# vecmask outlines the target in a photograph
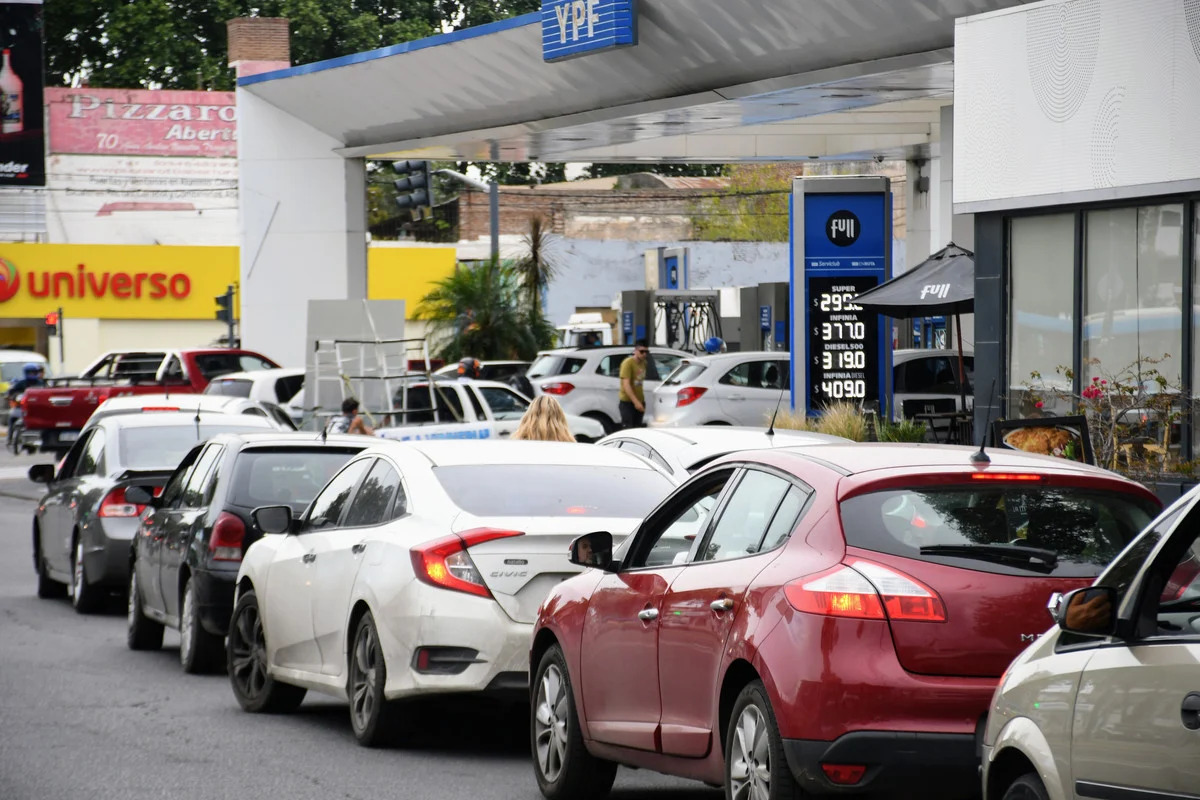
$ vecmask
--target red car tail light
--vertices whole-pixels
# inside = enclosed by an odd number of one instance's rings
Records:
[[[867,619],[889,619],[903,621],[944,622],[946,618],[944,603],[934,590],[914,578],[894,569],[859,558],[818,574],[792,582],[784,586],[785,597],[796,610],[828,616]]]
[[[975,481],[993,481],[1024,482],[1043,482],[1047,480],[1046,476],[1036,474],[1018,473],[996,473],[978,472],[971,474],[971,479]]]
[[[861,781],[866,771],[866,765],[822,764],[822,770],[831,783],[839,785],[855,785]]]
[[[496,539],[524,535],[521,531],[504,530],[488,528],[476,528],[439,539],[411,549],[410,553],[416,578],[425,583],[442,588],[463,592],[486,598],[492,597],[479,572],[467,551],[472,546]]]
[[[677,394],[676,407],[684,407],[696,401],[706,393],[707,389],[702,387],[687,387],[680,390]]]
[[[97,515],[103,518],[131,518],[140,516],[146,506],[126,502],[125,487],[117,487],[109,492],[102,500]]]
[[[541,386],[542,392],[546,394],[561,396],[573,391],[574,385],[568,382],[551,382]]]
[[[209,549],[210,557],[216,561],[241,561],[245,534],[245,525],[241,518],[234,514],[222,511],[214,524],[209,543]]]

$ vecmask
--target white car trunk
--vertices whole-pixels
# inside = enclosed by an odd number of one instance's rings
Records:
[[[580,572],[581,568],[568,562],[570,542],[581,535],[597,531],[607,531],[613,534],[614,548],[639,525],[640,519],[630,518],[576,517],[505,517],[483,518],[462,514],[454,521],[453,530],[458,533],[478,527],[522,531],[523,535],[492,540],[472,547],[468,551],[484,582],[502,608],[515,622],[534,623],[538,609],[550,590],[558,583]]]

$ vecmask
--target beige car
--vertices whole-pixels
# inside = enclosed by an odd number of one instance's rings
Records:
[[[1051,598],[1050,610],[1056,625],[1013,661],[995,694],[982,739],[982,769],[985,800],[1066,800],[1076,798],[1151,800],[1200,799],[1200,492],[1198,488],[1179,500],[1155,520],[1107,569],[1092,586]]]

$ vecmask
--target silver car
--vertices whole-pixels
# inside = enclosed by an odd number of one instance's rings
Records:
[[[1195,489],[1164,512],[1114,560],[1093,586],[1051,598],[1050,607],[1055,627],[1041,636],[1011,664],[994,695],[983,736],[982,760],[985,800],[1072,800],[1076,798],[1200,798],[1200,489]]]
[[[31,481],[48,484],[48,492],[40,501],[33,519],[33,558],[38,577],[38,597],[57,597],[69,592],[76,610],[86,614],[99,608],[109,590],[125,588],[129,582],[130,544],[140,525],[144,507],[127,501],[124,490],[134,484],[161,486],[194,444],[219,433],[246,433],[274,431],[274,425],[263,417],[243,415],[201,416],[191,413],[164,413],[119,415],[102,419],[82,435],[58,466],[39,463],[28,470]]]

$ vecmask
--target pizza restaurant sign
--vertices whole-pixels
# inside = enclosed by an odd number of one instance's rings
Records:
[[[215,311],[215,297],[236,281],[238,270],[238,247],[204,247],[0,244],[0,316],[39,318],[60,307],[67,317],[86,318],[172,319],[212,319]]]
[[[236,157],[237,135],[237,111],[234,92],[54,88],[46,88],[49,125],[49,144],[51,154],[75,154]]]

